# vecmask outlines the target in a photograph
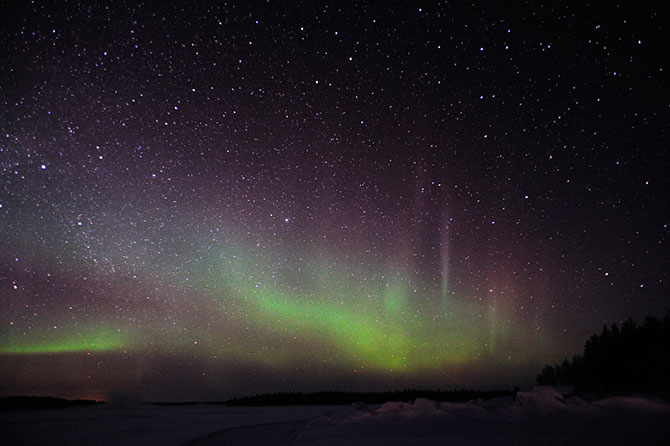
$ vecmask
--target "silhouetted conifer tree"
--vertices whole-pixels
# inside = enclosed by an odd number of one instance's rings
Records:
[[[662,320],[648,316],[643,325],[637,326],[632,319],[625,320],[620,329],[615,323],[611,327],[603,326],[600,335],[592,335],[585,343],[583,356],[575,355],[570,363],[566,358],[561,365],[546,365],[538,376],[536,381],[540,385],[572,385],[577,393],[596,391],[602,393],[665,392],[670,391],[670,339],[670,315]]]

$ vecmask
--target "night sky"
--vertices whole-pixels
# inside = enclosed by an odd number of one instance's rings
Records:
[[[642,2],[378,2],[251,2],[166,6],[129,2],[16,2],[1,7],[0,41],[0,393],[102,398],[121,391],[154,400],[218,399],[267,391],[529,386],[542,366],[581,352],[585,340],[607,323],[667,314],[670,249],[669,92],[666,66],[669,15]]]

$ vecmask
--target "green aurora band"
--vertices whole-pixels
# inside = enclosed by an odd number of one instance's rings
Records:
[[[125,336],[115,329],[104,330],[102,329],[93,329],[58,335],[50,334],[45,336],[41,336],[28,340],[22,339],[18,340],[14,339],[4,340],[2,345],[0,345],[0,354],[12,354],[16,355],[41,354],[77,353],[92,352],[106,352],[123,350],[127,345],[127,340]]]
[[[86,330],[71,325],[61,317],[56,320],[63,329],[44,336],[15,334],[3,337],[0,354],[49,354],[78,352],[149,351],[160,350],[175,355],[194,355],[225,367],[226,361],[246,362],[281,369],[304,363],[325,363],[332,370],[366,369],[373,372],[410,374],[442,370],[451,365],[460,365],[485,358],[498,360],[495,349],[517,339],[522,328],[513,324],[499,304],[458,297],[452,292],[444,292],[444,281],[438,281],[438,286],[427,285],[401,268],[349,259],[343,262],[312,253],[291,256],[234,243],[212,243],[205,253],[180,252],[169,263],[140,265],[108,276],[119,296],[134,296],[134,314],[143,314],[136,326],[123,321],[114,322],[104,310],[94,318],[106,327]],[[170,304],[183,330],[178,331],[157,316],[156,311],[143,311],[145,303],[139,290],[160,289],[163,294],[160,305]],[[137,283],[127,280],[128,275],[136,278]],[[350,265],[362,265],[358,271]]]
[[[272,262],[267,259],[251,258],[238,251],[209,259],[201,270],[201,276],[192,282],[205,288],[208,294],[215,295],[222,306],[228,306],[232,298],[241,309],[245,318],[256,328],[265,327],[264,335],[287,340],[297,337],[310,340],[312,359],[337,357],[338,365],[384,372],[412,373],[433,370],[478,359],[491,352],[491,347],[510,332],[510,325],[502,323],[496,308],[487,304],[467,308],[455,298],[442,297],[439,289],[417,293],[409,289],[407,274],[370,274],[363,277],[334,268],[302,266],[300,280],[291,277],[295,268],[271,268]],[[488,317],[496,323],[494,331],[477,329],[482,326],[481,310],[485,310]],[[411,302],[411,298],[424,299],[422,312]],[[425,300],[434,298],[433,311],[427,314]]]

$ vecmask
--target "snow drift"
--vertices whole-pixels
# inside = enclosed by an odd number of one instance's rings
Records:
[[[670,405],[657,401],[635,397],[619,397],[590,402],[576,397],[567,398],[553,388],[543,387],[531,391],[517,392],[516,396],[462,403],[448,403],[419,398],[413,402],[392,402],[371,406],[362,403],[346,406],[234,407],[199,405],[179,407],[142,406],[121,408],[100,406],[53,411],[7,412],[0,414],[0,443],[33,445],[42,444],[117,445],[212,445],[233,444],[237,445],[282,444],[305,445],[438,445],[584,445],[669,444]]]

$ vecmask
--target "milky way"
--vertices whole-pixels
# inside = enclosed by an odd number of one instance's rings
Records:
[[[605,324],[667,313],[668,247],[668,87],[663,55],[668,16],[640,5],[572,6],[568,3],[452,4],[321,3],[153,7],[131,3],[40,2],[11,5],[4,14],[0,42],[0,162],[0,393],[102,398],[119,390],[154,399],[218,399],[261,391],[529,385],[542,365],[579,352],[586,338]]]

